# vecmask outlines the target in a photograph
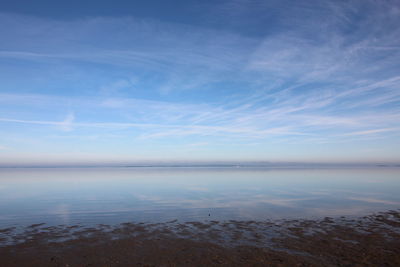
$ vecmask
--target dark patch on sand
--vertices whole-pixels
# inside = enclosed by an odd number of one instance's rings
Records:
[[[321,220],[240,221],[179,222],[175,220],[164,223],[151,224],[127,222],[116,226],[102,225],[95,227],[84,227],[79,225],[47,227],[43,224],[35,224],[19,232],[14,228],[0,229],[0,266],[18,267],[29,266],[179,266],[400,266],[400,211],[390,211],[356,219],[336,218],[325,218]]]

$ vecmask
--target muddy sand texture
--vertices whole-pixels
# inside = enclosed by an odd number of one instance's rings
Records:
[[[154,224],[136,223],[127,223],[116,226],[102,225],[90,228],[78,225],[49,227],[44,224],[31,225],[22,231],[14,228],[0,229],[0,267],[48,266],[169,266],[375,266],[400,266],[400,212],[396,210],[355,219],[339,218],[326,218],[319,220],[238,221],[215,221],[182,223],[175,221]]]

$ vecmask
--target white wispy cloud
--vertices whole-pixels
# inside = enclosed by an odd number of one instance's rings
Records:
[[[70,131],[74,128],[71,127],[73,127],[73,123],[75,119],[75,117],[73,113],[69,113],[66,117],[61,123],[60,125],[62,130],[66,131]]]
[[[70,106],[84,106],[88,110],[82,110],[83,115],[91,110],[101,113],[106,113],[110,109],[116,109],[128,114],[135,114],[131,121],[106,121],[76,121],[73,114],[68,114],[64,121],[29,120],[0,117],[0,121],[5,122],[58,126],[61,130],[72,130],[76,128],[100,128],[113,129],[142,128],[141,138],[158,138],[172,136],[187,136],[191,135],[210,136],[244,137],[249,138],[264,138],[270,136],[291,136],[311,135],[315,137],[315,130],[322,130],[328,127],[336,127],[345,136],[366,133],[384,134],[386,130],[376,131],[376,126],[396,123],[400,116],[386,111],[381,114],[372,113],[367,114],[335,116],[329,115],[316,115],[315,113],[331,104],[331,100],[316,101],[318,98],[305,102],[303,94],[288,100],[283,99],[265,106],[260,106],[257,100],[230,108],[228,104],[181,104],[157,101],[123,98],[100,98],[87,100],[70,98],[59,101],[66,103]],[[6,95],[8,100],[12,99],[20,104],[35,106],[41,106],[48,101],[51,110],[54,101],[51,97],[45,96],[15,96]],[[330,138],[324,133],[324,138]]]
[[[375,129],[362,131],[352,132],[344,134],[344,135],[349,136],[354,135],[358,136],[359,135],[372,135],[387,132],[399,131],[399,128],[385,128],[381,129]]]

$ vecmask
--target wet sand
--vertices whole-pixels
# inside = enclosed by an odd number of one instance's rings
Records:
[[[400,266],[400,210],[395,210],[358,218],[326,218],[319,220],[230,221],[185,222],[173,221],[162,223],[126,223],[115,226],[99,225],[92,227],[72,225],[48,226],[44,224],[37,224],[21,229],[12,228],[0,229],[0,266],[128,266]]]

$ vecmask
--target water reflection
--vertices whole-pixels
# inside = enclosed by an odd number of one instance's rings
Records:
[[[92,168],[90,169],[0,169],[0,225],[4,226],[16,223],[22,225],[41,222],[46,222],[51,224],[92,223],[118,223],[126,221],[166,221],[176,219],[187,221],[194,220],[227,220],[231,219],[242,220],[258,220],[282,218],[302,218],[349,215],[363,215],[375,211],[400,208],[400,196],[398,192],[400,185],[400,169],[366,169],[362,170],[350,169],[341,170],[335,169],[316,170],[308,169],[287,170],[208,168]]]

